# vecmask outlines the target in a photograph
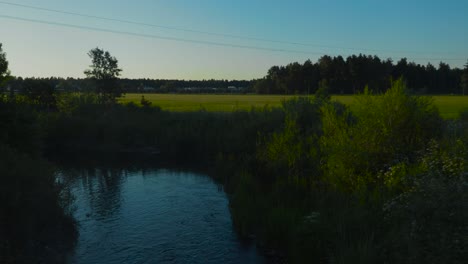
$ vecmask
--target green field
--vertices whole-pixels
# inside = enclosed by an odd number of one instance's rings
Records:
[[[150,101],[155,105],[159,105],[162,109],[172,111],[194,111],[202,109],[209,111],[223,111],[248,110],[254,107],[275,106],[279,106],[282,100],[291,98],[295,96],[273,95],[220,95],[206,94],[202,95],[198,94],[194,95],[188,94],[127,94],[120,101],[123,103],[133,102],[139,104],[142,96],[144,95],[146,100]],[[445,118],[456,118],[461,110],[468,107],[468,96],[433,96],[434,103],[439,108],[441,115]],[[332,99],[337,100],[352,107],[354,96],[349,95],[339,96],[333,96]]]

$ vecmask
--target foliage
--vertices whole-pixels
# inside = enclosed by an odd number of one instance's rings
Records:
[[[37,79],[27,79],[23,84],[22,94],[26,96],[29,102],[30,103],[38,106],[50,111],[51,110],[55,110],[57,106],[57,103],[55,89],[51,84],[43,80]]]
[[[50,117],[44,125],[46,129],[46,144],[51,152],[106,152],[111,155],[117,155],[122,152],[147,148],[157,149],[164,153],[166,158],[177,158],[177,160],[193,160],[193,162],[221,156],[225,157],[235,155],[249,154],[253,153],[256,145],[257,134],[261,131],[273,130],[282,118],[280,111],[269,109],[258,109],[250,111],[236,111],[232,113],[221,113],[201,111],[187,112],[171,112],[163,111],[157,106],[138,107],[134,104],[105,106],[96,103],[96,96],[84,94],[76,94],[63,97],[59,102],[59,108],[61,112]]]
[[[2,43],[0,43],[0,89],[3,85],[3,84],[8,78],[10,74],[9,70],[8,69],[8,62],[6,58],[6,54],[2,49]]]
[[[320,108],[323,103],[321,99],[312,100],[307,97],[299,97],[287,101],[283,101],[282,108],[285,113],[284,127],[279,131],[265,137],[258,149],[258,160],[263,163],[270,174],[279,176],[300,177],[307,173],[316,172],[319,166],[318,164],[312,161],[318,161],[318,137],[321,133],[320,118]]]
[[[268,94],[272,93],[271,88],[272,90],[273,84],[273,83],[271,79],[269,78],[264,78],[256,81],[254,85],[254,91],[258,94]]]
[[[69,213],[69,196],[67,190],[60,184],[56,180],[53,168],[41,157],[42,139],[43,134],[37,112],[29,105],[17,98],[13,98],[6,101],[0,101],[0,235],[0,263],[59,263],[64,261],[64,255],[66,251],[71,249],[76,239],[76,226]]]
[[[69,114],[73,113],[77,111],[85,111],[85,109],[95,107],[99,104],[100,100],[96,93],[83,92],[85,93],[64,93],[59,95],[57,102],[58,112],[62,114]],[[87,109],[91,112],[92,110]]]
[[[152,103],[151,101],[145,99],[145,98],[142,94],[142,97],[140,101],[140,104],[144,107],[150,107]]]
[[[371,90],[384,92],[391,87],[391,80],[403,77],[408,81],[408,87],[417,93],[430,94],[459,94],[463,91],[459,87],[462,74],[462,70],[456,68],[452,70],[449,65],[441,62],[437,69],[429,63],[425,66],[411,62],[404,58],[395,63],[390,59],[382,60],[376,56],[359,54],[349,56],[345,59],[341,56],[332,57],[327,55],[321,56],[315,64],[308,60],[302,64],[294,62],[284,66],[274,66],[269,69],[265,77],[256,81],[253,85],[257,93],[290,94],[313,94],[319,89],[322,82],[327,82],[332,94],[356,94],[362,92],[367,84]]]
[[[468,93],[468,60],[466,64],[465,63],[465,68],[461,77],[461,81],[460,85],[462,90],[462,95],[467,95]]]
[[[417,158],[417,153],[422,150],[429,140],[440,135],[442,126],[441,120],[436,109],[427,98],[411,96],[407,94],[406,87],[403,80],[398,80],[393,85],[391,89],[381,96],[373,96],[367,91],[358,98],[352,114],[349,110],[340,115],[332,106],[324,107],[324,135],[321,139],[321,145],[325,154],[323,167],[329,182],[338,188],[348,191],[358,191],[381,185],[383,181],[374,176],[381,170],[385,171],[392,166],[402,162],[413,161]]]
[[[0,234],[2,238],[0,242],[0,263],[58,263],[64,261],[64,252],[71,249],[74,244],[77,234],[74,220],[66,213],[70,202],[64,198],[68,197],[65,189],[56,182],[51,166],[39,158],[32,158],[0,143]]]
[[[310,95],[315,93],[323,81],[328,83],[330,94],[356,94],[362,92],[366,85],[374,91],[382,93],[391,87],[391,80],[403,77],[407,80],[409,89],[414,93],[421,94],[463,94],[466,83],[466,69],[451,68],[446,62],[435,66],[431,64],[421,65],[403,58],[396,62],[389,59],[382,59],[376,56],[360,54],[346,57],[339,56],[333,57],[324,55],[315,62],[308,60],[303,63],[294,62],[284,66],[273,66],[267,72],[265,77],[255,80],[185,80],[163,79],[129,79],[123,78],[115,80],[123,93],[178,93],[217,94],[230,93],[228,87],[233,86],[239,88],[237,93],[277,94],[302,95]],[[67,92],[90,91],[89,79],[61,78],[44,78],[55,86],[58,85]],[[18,77],[8,83],[15,89],[21,86],[22,78]]]
[[[104,102],[115,102],[116,98],[121,96],[122,92],[118,84],[117,79],[120,73],[123,70],[118,67],[118,61],[115,57],[111,56],[109,52],[98,48],[96,48],[89,51],[88,55],[92,60],[92,65],[90,65],[91,69],[84,70],[85,75],[95,81],[97,90],[96,90],[99,95]]]
[[[315,93],[316,98],[323,100],[330,100],[331,98],[328,82],[326,79],[324,79],[319,82],[319,86],[316,92]]]
[[[239,178],[231,200],[231,211],[235,225],[244,236],[256,235],[258,243],[276,258],[285,258],[292,263],[318,262],[329,263],[412,263],[426,262],[439,263],[448,260],[457,263],[466,258],[466,229],[466,179],[467,141],[455,138],[463,134],[458,126],[463,124],[462,119],[443,122],[429,99],[409,95],[403,80],[394,81],[392,88],[382,95],[373,95],[368,90],[360,96],[352,109],[340,104],[316,98],[313,102],[301,97],[284,103],[285,120],[281,130],[262,136],[258,146],[256,159],[248,170],[233,176]],[[445,127],[456,123],[457,132],[451,132]],[[448,245],[437,248],[441,244]]]
[[[19,98],[8,99],[4,98],[0,98],[0,142],[23,153],[26,153],[32,155],[38,155],[41,149],[41,137],[43,134],[35,110],[30,105],[26,104]]]
[[[427,148],[427,153],[421,160],[421,174],[412,178],[409,184],[411,188],[387,202],[384,207],[386,215],[386,220],[392,233],[389,232],[387,240],[388,253],[393,252],[389,256],[393,262],[432,263],[463,263],[466,259],[466,249],[468,245],[466,222],[468,218],[468,162],[468,147],[458,140],[449,145],[448,149],[440,145],[436,141],[432,141]]]
[[[468,122],[468,108],[466,108],[461,111],[460,112],[459,116],[462,121]]]
[[[51,185],[53,172],[39,157],[40,145],[44,144],[49,154],[60,155],[67,153],[94,158],[123,156],[127,160],[137,160],[143,157],[150,162],[165,159],[181,164],[196,164],[201,167],[222,169],[215,176],[228,192],[234,225],[242,236],[255,237],[260,249],[269,255],[293,263],[315,262],[328,263],[383,263],[444,261],[444,257],[455,263],[464,256],[466,244],[463,234],[466,215],[467,125],[462,112],[461,119],[442,121],[430,98],[411,96],[403,80],[397,80],[385,94],[373,95],[367,88],[350,107],[330,100],[325,83],[316,97],[300,97],[282,102],[279,108],[265,106],[244,110],[238,108],[225,112],[208,111],[197,102],[197,111],[181,112],[160,110],[158,100],[164,95],[137,95],[135,103],[102,104],[100,96],[94,93],[66,93],[57,95],[57,112],[52,112],[30,104],[20,96],[0,106],[1,121],[0,152],[8,156],[0,161],[0,169],[6,171],[5,175],[19,175],[4,180],[7,195],[13,195],[13,188],[31,190],[49,198],[40,199],[60,205],[58,209],[50,204],[40,204],[45,208],[56,208],[51,221],[60,229],[68,226],[66,191],[56,182]],[[38,229],[33,223],[43,223],[32,218],[31,222],[24,221],[25,226],[32,226],[25,236],[37,241],[50,241],[35,233]],[[24,196],[24,207],[29,208],[34,201]],[[0,245],[11,253],[11,240]],[[27,168],[36,168],[41,173],[27,174]],[[326,71],[329,60],[322,60],[321,67]],[[204,100],[222,101],[222,97],[215,96]],[[28,166],[21,169],[15,160]],[[32,135],[15,133],[28,130]],[[247,97],[255,103],[258,97]],[[5,201],[17,201],[6,197]],[[42,219],[42,213],[35,214]]]

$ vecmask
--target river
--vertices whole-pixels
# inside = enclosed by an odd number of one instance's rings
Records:
[[[75,251],[69,258],[69,263],[240,263],[265,263],[253,243],[241,242],[234,231],[228,205],[228,199],[221,186],[217,184],[208,176],[194,172],[159,169],[139,170],[85,169],[87,170],[64,170],[63,175],[74,197],[74,215],[78,222],[80,235]]]

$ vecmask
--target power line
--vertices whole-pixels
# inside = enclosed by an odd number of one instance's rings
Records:
[[[254,37],[245,36],[222,33],[202,31],[177,27],[167,26],[147,23],[128,20],[105,17],[80,13],[47,8],[36,6],[0,1],[0,4],[14,6],[18,7],[51,12],[95,19],[117,22],[136,25],[159,28],[201,34],[224,37],[231,38],[257,41],[291,45],[302,46],[316,47],[337,49],[361,51],[376,52],[390,52],[406,54],[414,53],[417,54],[426,54],[430,53],[437,54],[452,54],[449,52],[432,52],[410,51],[375,49],[367,49],[348,47],[306,43],[285,41]]]
[[[85,26],[49,21],[33,19],[25,18],[21,17],[4,15],[0,15],[1,19],[2,18],[25,21],[28,22],[44,24],[73,28],[104,32],[118,34],[135,36],[149,38],[168,40],[176,41],[181,42],[193,43],[217,46],[222,46],[238,48],[250,49],[270,51],[281,52],[299,53],[306,54],[324,54],[320,52],[312,52],[295,50],[285,49],[269,48],[256,46],[244,45],[240,45],[227,43],[215,42],[183,38],[161,36],[157,35],[153,35],[131,32],[125,31],[121,31],[109,29],[105,29],[96,27]]]
[[[0,18],[4,18],[14,20],[24,21],[32,23],[44,24],[78,29],[110,33],[117,34],[134,36],[148,38],[159,39],[182,42],[216,46],[223,46],[227,47],[247,49],[268,51],[289,53],[306,54],[323,55],[323,52],[317,52],[296,50],[264,47],[247,45],[242,45],[218,42],[214,42],[208,41],[174,37],[170,37],[155,35],[146,34],[108,29],[86,26],[57,22],[34,19],[12,16],[4,15],[0,14]],[[445,58],[410,58],[416,60],[456,60],[460,61],[465,59]]]

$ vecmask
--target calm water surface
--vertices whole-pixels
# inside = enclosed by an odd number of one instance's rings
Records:
[[[79,223],[80,237],[74,254],[70,258],[70,263],[264,263],[253,245],[240,242],[233,229],[226,195],[220,187],[207,176],[194,173],[165,170],[136,171],[108,170],[94,170],[88,170],[64,172],[64,176],[68,179],[73,193],[76,197],[74,214]]]

